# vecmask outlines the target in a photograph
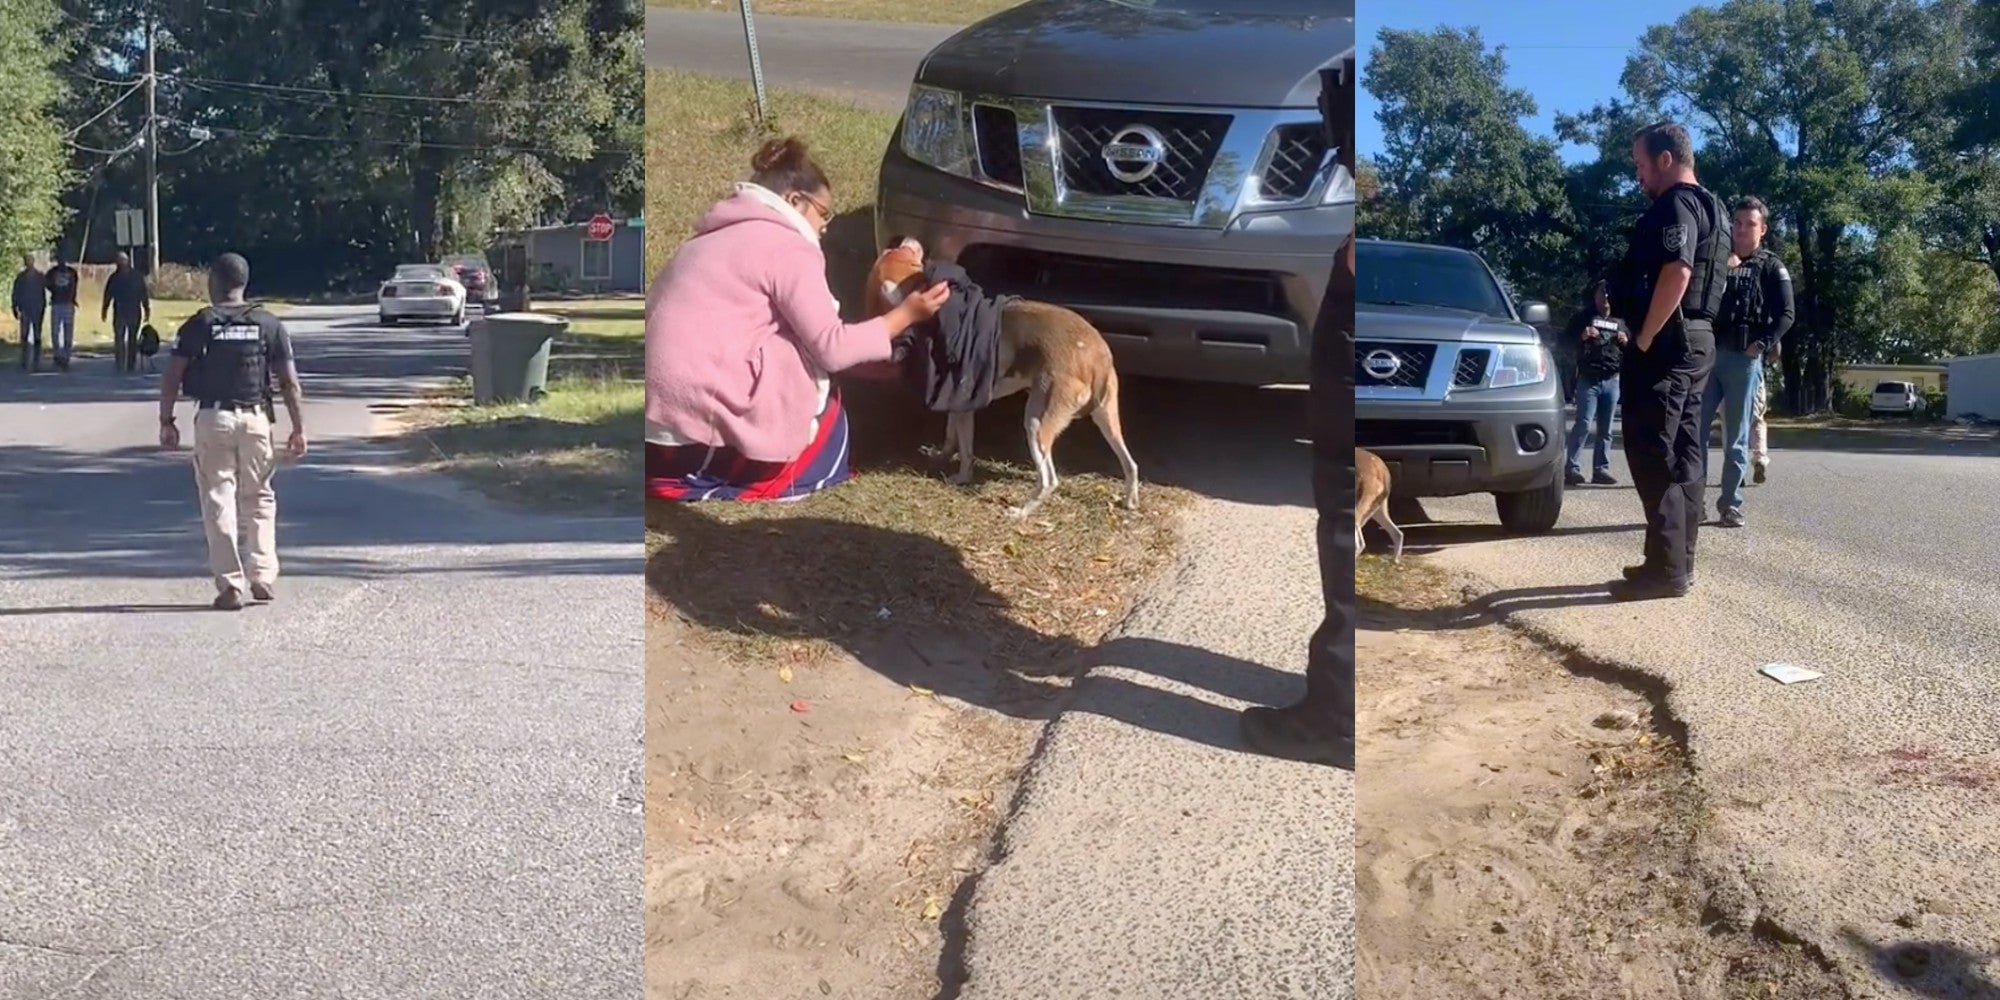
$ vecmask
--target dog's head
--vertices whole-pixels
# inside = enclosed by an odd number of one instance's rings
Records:
[[[880,316],[901,303],[906,296],[922,286],[924,270],[924,249],[916,239],[893,236],[870,270],[864,297],[868,315]]]

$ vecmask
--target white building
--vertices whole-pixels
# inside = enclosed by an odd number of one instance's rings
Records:
[[[1951,419],[1977,416],[1987,421],[2000,421],[2000,353],[1950,359],[1948,363],[1946,416]]]

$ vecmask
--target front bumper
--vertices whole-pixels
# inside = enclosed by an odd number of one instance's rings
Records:
[[[960,264],[990,293],[1013,294],[1070,307],[1090,319],[1105,335],[1124,374],[1258,385],[1308,381],[1312,326],[1330,279],[1337,251],[1354,232],[1353,204],[1245,215],[1219,230],[1030,215],[1023,195],[950,175],[913,161],[902,152],[899,127],[883,159],[876,211],[877,246],[894,236],[916,237],[931,255]]]
[[[1441,400],[1357,398],[1356,445],[1374,451],[1390,466],[1395,494],[1411,497],[1445,497],[1476,493],[1524,492],[1546,487],[1564,472],[1565,424],[1560,380],[1551,377],[1536,385],[1502,389],[1459,390]]]

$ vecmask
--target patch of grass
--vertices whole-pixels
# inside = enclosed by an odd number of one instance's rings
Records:
[[[776,135],[800,135],[809,145],[815,159],[829,175],[836,215],[825,242],[834,292],[850,308],[858,304],[859,287],[874,259],[872,203],[881,158],[897,120],[896,114],[863,109],[842,101],[784,89],[768,92],[773,116],[762,127],[754,120],[754,97],[749,82],[655,68],[647,73],[648,273],[657,274],[707,211],[750,173],[749,160],[763,142]]]
[[[638,506],[642,472],[643,406],[643,299],[633,298],[536,302],[537,311],[569,316],[573,323],[552,349],[548,395],[534,404],[473,405],[470,379],[461,379],[426,404],[405,414],[416,459],[434,469],[453,475],[495,498],[539,509],[605,513],[631,512]]]
[[[932,0],[926,3],[910,3],[899,0],[754,0],[753,10],[755,14],[952,25],[970,24],[1000,11],[1019,5],[1022,0]],[[737,0],[648,0],[648,6],[738,14],[741,8]]]

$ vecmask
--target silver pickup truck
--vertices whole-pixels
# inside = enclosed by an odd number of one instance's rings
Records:
[[[1018,294],[1061,304],[1083,313],[1105,333],[1124,373],[1146,376],[1254,384],[1303,383],[1308,377],[1312,327],[1339,249],[1354,230],[1354,180],[1327,139],[1329,119],[1318,109],[1323,88],[1353,124],[1355,0],[1030,0],[961,31],[927,56],[915,74],[909,104],[881,163],[876,236],[915,236],[936,256],[959,263],[989,292]]]
[[[1519,535],[1546,532],[1558,524],[1564,497],[1564,399],[1552,356],[1533,325],[1550,321],[1546,303],[1511,301],[1485,262],[1476,254],[1451,247],[1362,239],[1357,242],[1356,360],[1357,445],[1375,451],[1391,468],[1394,493],[1403,499],[1492,493],[1504,528]]]

